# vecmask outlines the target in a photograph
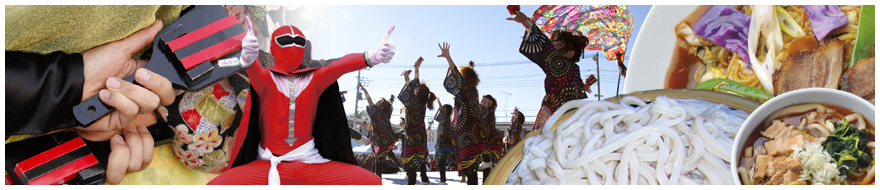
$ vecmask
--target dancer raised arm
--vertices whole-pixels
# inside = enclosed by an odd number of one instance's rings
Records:
[[[459,159],[460,169],[463,175],[467,176],[469,185],[478,185],[476,169],[480,162],[480,154],[486,145],[477,138],[480,128],[483,124],[479,116],[480,108],[478,93],[476,88],[479,82],[478,76],[471,66],[463,66],[457,67],[452,60],[449,51],[450,44],[444,42],[438,45],[441,50],[441,54],[437,56],[446,58],[449,65],[448,71],[443,83],[443,87],[454,97],[455,105],[453,113],[456,113],[452,135],[454,151],[458,153]]]
[[[419,57],[416,62],[415,62],[413,67],[414,67],[415,74],[414,75],[414,79],[417,80],[419,79],[419,68],[422,63],[425,60],[421,57]]]
[[[406,135],[404,141],[404,150],[403,154],[404,168],[409,179],[407,184],[412,185],[416,184],[416,173],[420,171],[422,184],[428,184],[429,180],[426,173],[427,171],[425,165],[428,153],[427,148],[427,136],[424,119],[426,114],[426,109],[433,109],[433,103],[435,96],[430,90],[425,83],[419,80],[418,70],[424,58],[419,57],[413,66],[416,73],[414,79],[410,80],[408,76],[410,70],[404,71],[404,76],[407,82],[397,97],[406,108],[401,110],[407,115],[400,120]]]
[[[369,106],[374,106],[374,104],[371,98],[370,97],[369,93],[368,93],[366,88],[360,83],[358,83],[358,87],[360,87],[363,91]]]
[[[405,82],[405,84],[408,84],[410,81],[409,74],[413,71],[411,70],[404,70],[401,74],[401,76],[404,76]]]
[[[542,101],[533,129],[537,129],[543,127],[547,119],[563,104],[571,100],[587,98],[579,67],[576,63],[580,60],[585,48],[590,40],[577,31],[554,30],[549,36],[530,20],[531,19],[521,12],[515,11],[516,16],[506,19],[515,21],[523,25],[526,29],[519,49],[520,53],[537,65],[546,75],[544,81],[545,95]]]
[[[452,69],[456,67],[456,66],[451,58],[451,56],[449,52],[450,46],[450,44],[446,42],[445,42],[441,44],[438,43],[438,48],[439,46],[441,50],[441,54],[436,57],[441,57],[446,58],[447,61],[449,65],[449,68]]]

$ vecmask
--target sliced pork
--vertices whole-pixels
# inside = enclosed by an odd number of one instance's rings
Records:
[[[864,58],[860,60],[843,74],[840,86],[841,90],[849,92],[865,99],[873,103],[874,97],[875,80],[874,71],[874,62],[875,58],[871,57],[872,58]]]
[[[837,39],[833,39],[815,49],[798,53],[790,56],[784,60],[782,66],[774,74],[774,90],[776,95],[795,90],[805,88],[817,87],[837,89],[844,67],[843,57],[844,47],[844,41]]]

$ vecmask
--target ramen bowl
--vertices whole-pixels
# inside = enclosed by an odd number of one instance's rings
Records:
[[[874,105],[863,99],[847,92],[833,89],[821,88],[809,88],[788,92],[774,98],[764,103],[754,110],[744,122],[736,136],[734,141],[732,153],[731,171],[734,177],[734,184],[743,184],[737,171],[743,152],[742,150],[747,146],[750,136],[755,135],[755,131],[766,125],[765,121],[776,118],[768,118],[776,112],[781,109],[796,105],[811,103],[817,103],[834,107],[843,108],[856,113],[860,113],[869,123],[875,123],[875,110]]]

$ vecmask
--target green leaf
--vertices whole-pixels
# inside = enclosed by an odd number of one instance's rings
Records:
[[[852,59],[850,63],[847,68],[851,67],[859,60],[863,58],[874,57],[875,41],[874,37],[875,30],[874,26],[875,24],[874,20],[875,16],[874,9],[875,9],[874,5],[863,5],[861,10],[858,31],[855,45],[853,49]]]

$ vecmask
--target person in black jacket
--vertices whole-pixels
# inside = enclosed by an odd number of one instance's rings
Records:
[[[155,116],[150,116],[159,105],[170,105],[174,100],[174,90],[167,79],[146,69],[142,69],[148,61],[131,59],[132,55],[148,46],[162,27],[162,21],[156,21],[153,25],[134,33],[123,39],[92,48],[80,54],[68,54],[57,52],[44,55],[31,53],[7,51],[5,67],[6,115],[5,135],[19,135],[42,134],[60,130],[74,129],[84,139],[92,141],[101,141],[112,140],[106,175],[108,183],[113,184],[119,183],[125,173],[140,171],[148,166],[153,156],[153,140],[145,126],[155,123]],[[94,95],[98,95],[102,102],[117,109],[89,126],[81,126],[74,118],[72,107]],[[120,79],[133,74],[138,86]]]

